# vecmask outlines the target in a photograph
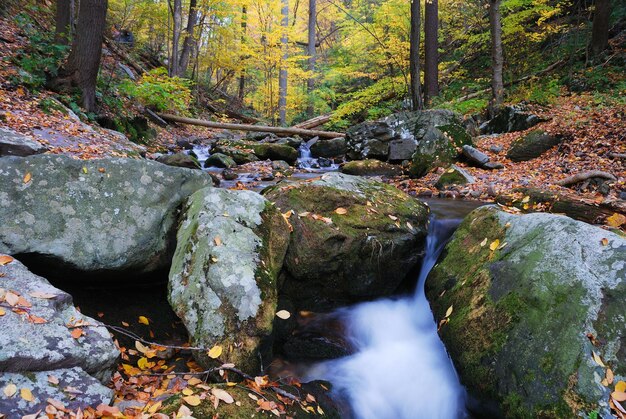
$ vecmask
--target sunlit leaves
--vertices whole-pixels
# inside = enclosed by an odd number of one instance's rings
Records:
[[[214,345],[208,352],[208,356],[211,358],[215,359],[219,358],[223,351],[223,350],[222,346],[218,345]]]

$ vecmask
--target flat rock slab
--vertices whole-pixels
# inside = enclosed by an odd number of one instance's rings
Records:
[[[8,129],[0,128],[0,157],[5,156],[28,156],[45,152],[46,148],[41,144],[31,138]]]
[[[151,161],[128,159],[75,160],[66,156],[39,155],[26,158],[12,157],[0,158],[0,252],[15,255],[25,254],[58,267],[95,273],[120,272],[142,273],[154,271],[169,265],[174,248],[174,239],[177,209],[185,198],[197,190],[212,185],[211,177],[202,171],[168,166]]]
[[[45,410],[50,404],[49,399],[57,406],[61,405],[68,411],[75,411],[89,407],[95,408],[102,403],[108,405],[113,397],[113,390],[108,388],[86,373],[80,367],[75,367],[29,373],[0,373],[0,388],[5,389],[9,386],[15,386],[17,392],[9,397],[4,392],[0,392],[0,413],[4,414],[6,418],[20,418],[26,415],[36,414]],[[23,389],[27,389],[32,395],[32,401],[25,400],[21,395]],[[58,379],[58,384],[54,384],[50,381],[56,382]]]
[[[0,300],[4,314],[0,319],[0,371],[20,373],[53,370],[51,369],[79,367],[84,374],[90,374],[104,382],[109,380],[119,354],[108,331],[101,323],[78,312],[72,303],[72,296],[53,286],[44,278],[33,274],[21,263],[15,259],[9,263],[0,267]],[[82,334],[76,338],[70,334],[77,328],[81,328]],[[16,304],[12,304],[16,298],[21,298]]]

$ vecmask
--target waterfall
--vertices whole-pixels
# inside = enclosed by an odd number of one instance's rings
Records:
[[[455,370],[444,346],[437,333],[437,327],[424,292],[424,283],[448,239],[458,224],[460,220],[438,220],[433,218],[430,222],[422,266],[418,276],[417,288],[412,298],[378,300],[343,309],[338,313],[344,320],[349,339],[356,351],[347,357],[320,363],[310,369],[308,379],[322,379],[332,383],[335,394],[349,403],[355,416],[360,419],[454,419],[467,417],[465,406],[465,390],[460,384]]]

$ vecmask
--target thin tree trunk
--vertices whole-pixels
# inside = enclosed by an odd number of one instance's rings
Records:
[[[492,117],[496,114],[501,107],[503,102],[504,89],[503,76],[503,57],[502,34],[500,7],[501,0],[489,0],[489,15],[491,39],[492,59],[492,99],[489,110]]]
[[[425,106],[427,106],[433,97],[438,95],[438,7],[438,0],[426,0],[425,9],[425,26],[424,30],[425,38],[425,58],[424,75],[425,85],[424,98]]]
[[[55,43],[63,45],[69,45],[71,38],[71,21],[73,4],[73,0],[58,0],[57,2],[55,18]]]
[[[96,108],[96,102],[95,98],[97,77],[100,63],[108,0],[81,0],[78,15],[77,29],[65,67],[59,71],[59,76],[52,83],[58,87],[74,86],[81,89],[83,106],[87,112],[94,112]]]
[[[242,67],[239,79],[238,92],[238,98],[243,105],[243,101],[245,96],[245,68],[246,67]],[[247,28],[247,7],[242,5],[241,26],[241,42],[242,46],[244,45]],[[242,56],[242,66],[243,66],[243,62],[244,58]]]
[[[307,80],[307,92],[309,95],[307,108],[306,112],[309,117],[312,117],[314,113],[314,104],[310,96],[315,87],[315,76],[316,54],[316,41],[317,35],[316,30],[317,0],[309,0],[308,31],[308,36],[307,55],[309,56],[308,61],[308,69],[311,73],[310,77]]]
[[[170,1],[170,9],[172,14],[173,20],[172,43],[171,54],[169,58],[170,62],[170,76],[180,76],[179,61],[178,62],[179,53],[179,44],[182,25],[182,0],[173,0],[173,7]]]
[[[411,5],[411,16],[410,39],[410,93],[413,110],[418,110],[423,109],[423,104],[421,96],[420,81],[419,45],[420,43],[420,0],[412,0]]]
[[[182,52],[181,50],[179,65],[179,71],[180,75],[185,74],[189,65],[192,49],[195,43],[194,32],[195,27],[197,24],[198,19],[197,0],[190,0],[190,4],[189,9],[187,25],[185,32],[185,37],[183,41]]]
[[[608,47],[608,41],[609,23],[611,8],[610,0],[595,0],[595,9],[592,30],[592,37],[590,47],[590,51],[592,56],[598,55]]]
[[[288,37],[287,33],[288,27],[288,23],[289,5],[288,0],[281,0],[282,5],[281,12],[282,17],[281,24],[283,31],[281,39],[281,43],[283,51],[283,54],[280,66],[279,75],[279,101],[278,105],[279,109],[279,124],[282,126],[286,125],[287,88],[288,76],[287,64],[288,54]]]

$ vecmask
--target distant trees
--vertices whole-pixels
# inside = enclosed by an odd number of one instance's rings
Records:
[[[421,95],[420,80],[420,57],[419,53],[421,20],[420,19],[420,0],[411,0],[410,17],[410,50],[409,54],[410,92],[411,101],[413,110],[418,110],[423,109],[423,103]]]
[[[590,51],[592,56],[598,55],[607,48],[608,44],[609,21],[611,12],[611,7],[610,0],[595,0],[595,8],[592,29],[592,37],[590,45]]]
[[[424,77],[424,100],[425,106],[428,106],[432,98],[437,96],[439,91],[438,82],[438,0],[425,0],[424,34],[425,36],[424,43],[425,54]]]
[[[489,15],[491,42],[492,72],[492,99],[489,108],[491,116],[494,116],[501,107],[503,102],[504,91],[503,74],[503,55],[502,36],[501,15],[500,10],[501,0],[489,0]]]
[[[282,15],[281,24],[282,30],[281,41],[281,45],[283,52],[279,72],[279,100],[278,104],[279,110],[279,125],[286,125],[287,111],[287,100],[288,78],[287,60],[288,58],[288,33],[287,35],[289,16],[289,0],[281,0],[281,17]]]

